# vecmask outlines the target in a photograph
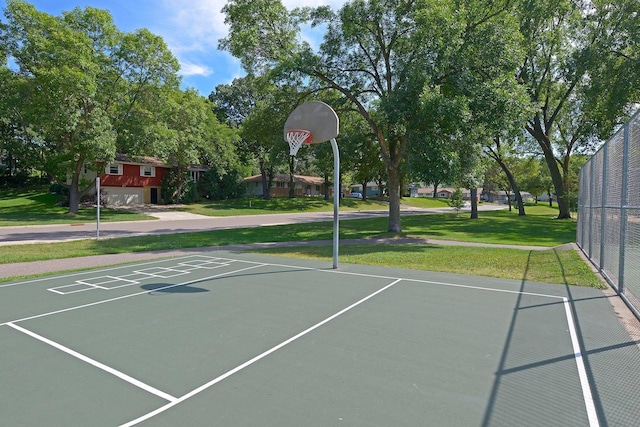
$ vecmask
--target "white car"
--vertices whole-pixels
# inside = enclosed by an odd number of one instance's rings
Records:
[[[362,193],[358,192],[352,192],[346,197],[353,198],[361,199],[363,198]]]

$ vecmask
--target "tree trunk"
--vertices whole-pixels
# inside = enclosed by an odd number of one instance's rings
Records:
[[[69,187],[69,208],[68,212],[72,214],[77,214],[79,210],[79,206],[80,192],[78,186],[78,176],[74,174],[71,184]]]
[[[527,127],[528,132],[535,138],[542,150],[549,170],[557,199],[557,201],[559,212],[557,218],[560,219],[567,219],[571,218],[571,213],[569,207],[569,202],[568,197],[566,197],[563,178],[553,151],[553,147],[549,138],[542,130],[542,129],[538,119],[532,127]]]
[[[437,198],[437,193],[438,183],[434,183],[433,197],[434,199]]]
[[[387,167],[389,203],[389,217],[388,232],[397,233],[401,233],[400,203],[400,174],[399,167]]]
[[[543,149],[545,157],[552,179],[557,199],[557,203],[559,212],[557,218],[560,219],[571,219],[571,213],[569,207],[569,200],[565,192],[564,185],[564,181],[556,160],[552,153]],[[550,202],[551,204],[551,197]]]
[[[363,189],[362,192],[363,200],[366,200],[367,198],[367,185],[368,180],[364,180],[366,181],[362,182]]]
[[[470,189],[471,207],[471,214],[470,218],[473,219],[478,219],[478,215],[477,196],[477,189],[474,185],[474,188]]]
[[[262,181],[262,198],[265,200],[270,200],[270,192],[269,179],[266,168],[265,167],[264,160],[260,158],[259,163],[260,170]]]
[[[73,173],[71,177],[71,182],[69,188],[69,208],[68,212],[73,214],[77,214],[79,210],[79,206],[81,195],[82,195],[79,186],[80,178],[81,166],[76,166],[76,169]]]
[[[514,176],[508,168],[506,164],[500,159],[496,159],[499,165],[507,177],[510,186],[514,194],[518,208],[519,213],[517,214],[520,216],[525,216],[525,211],[523,201],[516,181]],[[509,199],[509,209],[511,212],[511,207],[510,198]]]

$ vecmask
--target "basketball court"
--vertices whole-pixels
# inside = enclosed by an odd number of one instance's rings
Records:
[[[204,426],[325,426],[329,425],[376,426],[636,425],[640,415],[640,351],[616,318],[601,290],[406,270],[349,265],[334,269],[326,263],[219,251],[0,285],[0,415],[4,426]]]

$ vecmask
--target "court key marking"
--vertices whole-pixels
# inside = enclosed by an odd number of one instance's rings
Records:
[[[156,266],[140,270],[136,270],[132,273],[120,276],[113,276],[109,275],[80,279],[71,284],[64,285],[48,288],[47,290],[60,295],[66,295],[93,290],[103,290],[107,291],[111,290],[139,284],[144,280],[148,280],[156,278],[160,278],[164,279],[187,274],[194,270],[201,269],[205,269],[210,270],[231,265],[227,262],[220,262],[221,258],[200,256],[200,258],[192,260],[187,260],[180,262],[176,265],[169,267],[162,267]]]

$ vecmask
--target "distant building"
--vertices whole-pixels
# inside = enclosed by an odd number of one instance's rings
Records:
[[[434,187],[421,187],[413,184],[410,188],[410,197],[434,197]],[[447,199],[451,199],[456,189],[451,187],[438,187],[437,189],[436,198]],[[471,192],[469,189],[461,188],[462,196],[462,200],[471,200]],[[478,187],[477,192],[477,201],[481,201],[483,189]]]
[[[366,197],[374,197],[382,195],[379,187],[378,183],[374,182],[368,182],[366,185]],[[360,193],[365,194],[362,189],[363,188],[362,184],[355,184],[350,186],[352,192],[356,192]]]
[[[320,177],[298,175],[294,175],[294,196],[323,196],[325,187],[324,179]],[[276,174],[272,180],[270,194],[273,197],[289,197],[290,174]],[[244,179],[247,186],[247,195],[258,197],[263,197],[262,175],[255,175]],[[333,187],[329,186],[329,195],[332,195]]]

